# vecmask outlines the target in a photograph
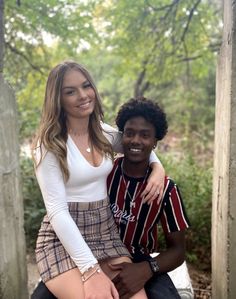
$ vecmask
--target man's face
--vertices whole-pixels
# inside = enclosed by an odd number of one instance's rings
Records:
[[[151,152],[153,148],[157,142],[155,135],[155,129],[153,125],[142,117],[138,116],[130,119],[125,123],[123,136],[122,138],[122,142],[124,150],[124,154],[129,161],[136,162],[141,162],[148,161]]]

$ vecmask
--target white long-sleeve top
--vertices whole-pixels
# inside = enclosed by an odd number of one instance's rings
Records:
[[[77,226],[73,220],[69,212],[67,202],[88,202],[101,200],[107,197],[107,192],[106,179],[112,168],[112,162],[110,158],[104,156],[101,164],[97,167],[92,166],[83,156],[75,144],[70,136],[68,136],[67,144],[67,160],[70,177],[66,183],[63,179],[63,176],[57,159],[53,153],[49,152],[45,153],[41,162],[36,169],[36,175],[41,191],[43,197],[49,220],[56,234],[68,253],[82,273],[97,262],[93,254],[83,238]],[[107,124],[103,124],[104,133],[106,137],[111,143],[115,152],[121,152],[121,134]],[[150,162],[159,162],[159,160],[153,152],[150,157]],[[40,159],[40,149],[36,150],[36,161]]]

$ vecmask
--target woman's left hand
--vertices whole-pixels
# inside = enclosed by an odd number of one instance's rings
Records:
[[[146,187],[141,196],[143,197],[143,202],[146,203],[150,204],[155,200],[157,200],[159,204],[163,196],[164,185],[165,171],[162,165],[162,164],[155,162],[151,164],[152,170],[152,171],[148,179],[148,181]]]

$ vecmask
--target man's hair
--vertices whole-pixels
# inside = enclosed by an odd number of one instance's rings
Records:
[[[168,125],[165,112],[161,109],[159,105],[153,101],[145,98],[146,97],[139,97],[137,98],[132,98],[127,102],[122,105],[119,110],[116,119],[116,124],[119,130],[122,132],[124,131],[124,127],[127,121],[132,118],[140,116],[144,118],[147,122],[151,123],[154,127],[156,132],[155,137],[159,140],[163,139],[166,134],[168,130]]]

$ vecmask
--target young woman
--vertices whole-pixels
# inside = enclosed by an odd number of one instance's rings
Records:
[[[121,241],[110,209],[107,197],[106,180],[108,175],[112,168],[113,156],[113,151],[120,151],[120,142],[119,133],[111,127],[103,123],[103,116],[100,97],[92,78],[86,69],[75,62],[68,61],[60,64],[53,68],[48,77],[40,127],[33,145],[33,154],[37,179],[43,196],[47,212],[43,220],[39,233],[36,246],[36,259],[41,277],[50,291],[59,299],[97,298],[95,299],[120,298],[111,280],[113,275],[108,266],[109,263],[119,263],[123,261],[130,261],[128,252]],[[146,201],[151,201],[158,193],[162,194],[164,175],[164,170],[160,163],[152,163],[153,169],[148,185],[143,195]],[[142,290],[131,298],[146,298],[145,292]],[[150,163],[159,159],[152,155],[150,159]]]

